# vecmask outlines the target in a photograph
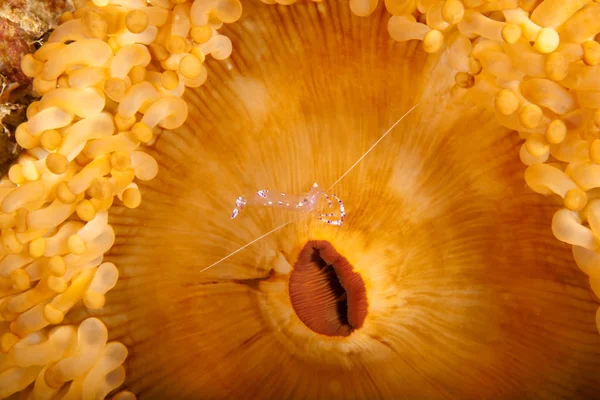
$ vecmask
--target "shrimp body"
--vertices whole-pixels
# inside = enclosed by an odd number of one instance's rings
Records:
[[[253,196],[245,197],[241,196],[236,199],[236,205],[230,218],[235,219],[243,209],[247,207],[263,207],[282,208],[286,210],[304,213],[316,213],[318,206],[318,202],[321,196],[325,198],[329,208],[334,208],[333,203],[329,195],[320,189],[317,183],[314,183],[308,193],[297,195],[292,195],[281,192],[273,192],[265,189],[257,191]],[[337,213],[331,212],[318,214],[318,219],[331,225],[341,226],[345,217],[345,209],[341,200],[335,194],[331,196],[337,201],[339,208],[339,217],[334,220],[327,219],[327,217],[335,217]]]

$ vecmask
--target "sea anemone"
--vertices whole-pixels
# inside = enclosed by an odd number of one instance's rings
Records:
[[[518,398],[588,398],[597,396],[600,341],[596,294],[600,294],[600,48],[600,4],[587,0],[444,0],[350,0],[350,6],[333,1],[268,4],[230,0],[92,0],[61,16],[61,24],[38,51],[22,58],[21,68],[41,98],[31,104],[15,135],[24,151],[0,182],[0,398],[63,399],[174,399],[261,398],[267,399]],[[255,194],[268,199],[231,216],[231,210]],[[294,202],[274,204],[267,192]],[[335,224],[324,223],[331,213],[340,217]]]

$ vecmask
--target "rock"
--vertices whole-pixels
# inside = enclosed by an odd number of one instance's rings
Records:
[[[74,10],[72,0],[0,0],[0,173],[4,174],[10,164],[21,152],[14,138],[14,130],[19,123],[25,121],[25,113],[27,105],[36,98],[30,95],[31,79],[21,72],[20,65],[22,56],[33,51],[41,45],[49,32],[57,25],[60,15],[64,12]]]

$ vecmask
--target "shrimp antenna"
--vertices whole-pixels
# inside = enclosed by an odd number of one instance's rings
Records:
[[[401,121],[417,107],[418,107],[419,103],[417,103],[396,121],[368,150],[365,151],[365,153],[345,172],[329,187],[328,191],[336,185],[350,172],[379,144]]]
[[[355,163],[351,166],[329,187],[328,192],[336,185],[356,167],[385,137],[389,135],[398,124],[415,109],[421,104],[417,103],[403,115],[385,132],[381,136],[372,146],[363,153]],[[258,237],[210,265],[199,271],[203,272],[217,265],[250,246],[275,232],[296,221],[301,218],[299,217],[287,222]]]
[[[298,218],[287,222],[277,227],[255,239],[227,255],[214,263],[203,269],[199,272],[201,273],[215,266],[248,247],[266,237],[275,232],[296,221]]]

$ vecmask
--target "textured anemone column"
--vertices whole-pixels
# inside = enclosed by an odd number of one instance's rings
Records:
[[[334,2],[297,4],[291,7],[269,6],[249,2],[240,21],[222,31],[232,39],[235,51],[228,63],[209,63],[210,77],[203,89],[186,94],[191,114],[183,128],[162,135],[149,151],[159,164],[157,179],[140,185],[145,199],[136,210],[114,207],[111,220],[118,237],[109,257],[121,269],[120,282],[107,296],[110,331],[129,346],[127,387],[143,398],[297,398],[320,399],[363,398],[567,398],[595,396],[598,390],[597,369],[600,365],[600,340],[593,321],[597,303],[584,277],[574,264],[569,247],[555,240],[549,227],[556,204],[525,187],[519,137],[499,125],[486,109],[457,101],[449,93],[455,79],[445,59],[426,58],[418,43],[402,44],[388,39],[386,13],[380,7],[368,19],[353,17],[346,5]],[[289,280],[301,249],[310,240],[326,240],[349,261],[363,279],[369,307],[363,326],[345,338],[316,334],[301,321],[290,300]],[[343,228],[330,227],[306,216],[270,209],[248,209],[233,221],[229,218],[236,198],[263,189],[295,193],[306,192],[314,181],[328,189],[392,123],[417,102],[421,104],[390,136],[333,189],[345,202],[348,215]],[[202,273],[210,265],[277,226],[297,217],[301,218]]]

